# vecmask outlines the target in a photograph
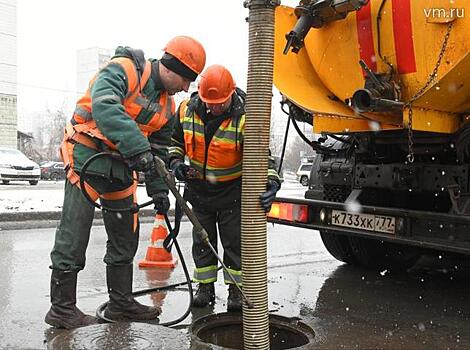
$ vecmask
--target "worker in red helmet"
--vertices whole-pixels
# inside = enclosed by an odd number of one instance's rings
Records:
[[[178,109],[170,150],[170,167],[178,180],[186,182],[185,197],[191,204],[195,214],[207,232],[212,246],[217,247],[217,226],[224,251],[223,260],[236,282],[241,287],[241,187],[243,142],[245,123],[245,93],[237,87],[228,69],[220,65],[212,65],[202,73],[197,93],[192,94],[190,99],[182,102]],[[192,252],[195,263],[194,280],[199,282],[192,306],[203,307],[215,302],[214,283],[217,279],[217,259],[194,230]],[[260,199],[262,207],[268,212],[280,186],[280,180],[274,165],[274,160],[270,159],[269,165],[267,189]],[[227,310],[236,311],[242,308],[242,295],[224,271],[225,283],[229,284]],[[185,164],[185,157],[189,158],[189,165]]]
[[[154,201],[156,212],[166,213],[169,208],[168,189],[163,180],[155,173],[154,156],[167,160],[173,125],[175,105],[172,95],[180,91],[188,91],[189,86],[203,69],[205,64],[205,52],[203,46],[192,37],[178,36],[169,41],[160,60],[145,58],[143,52],[126,47],[118,47],[113,58],[93,78],[85,95],[78,101],[73,116],[67,124],[61,151],[67,175],[61,221],[56,231],[55,242],[51,255],[51,306],[44,321],[53,327],[69,329],[96,323],[96,318],[85,314],[76,307],[77,273],[85,267],[85,259],[94,213],[94,206],[87,201],[80,188],[79,175],[86,160],[101,151],[119,153],[127,164],[113,158],[99,158],[89,166],[86,178],[85,187],[91,198],[100,200],[105,207],[128,208],[134,203],[136,184],[136,172],[144,172],[147,192]],[[133,260],[139,242],[139,225],[136,214],[129,211],[116,212],[102,211],[107,237],[105,258],[109,301],[103,314],[106,318],[117,321],[134,321],[154,319],[161,313],[160,309],[140,304],[132,296]]]

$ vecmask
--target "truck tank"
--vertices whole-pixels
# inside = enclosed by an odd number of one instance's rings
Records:
[[[470,2],[462,0],[439,1],[385,0],[314,0],[300,2],[296,9],[280,5],[276,11],[274,84],[282,94],[291,119],[311,122],[315,135],[322,136],[310,143],[320,155],[313,167],[305,203],[309,208],[312,228],[319,229],[327,249],[339,260],[366,265],[410,266],[425,248],[470,255],[470,49]]]

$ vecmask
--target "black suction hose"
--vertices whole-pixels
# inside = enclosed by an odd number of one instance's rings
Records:
[[[177,319],[163,323],[159,323],[159,325],[166,326],[171,326],[179,323],[187,317],[191,310],[191,306],[193,301],[193,296],[192,281],[181,250],[176,238],[179,232],[182,215],[182,209],[176,202],[175,215],[175,227],[172,229],[170,221],[167,214],[164,215],[165,221],[170,232],[171,240],[166,242],[165,249],[170,252],[172,243],[174,243],[178,255],[187,281],[166,286],[147,289],[134,292],[131,295],[135,297],[147,294],[173,289],[179,286],[188,285],[189,297],[189,302],[188,307],[183,315]],[[85,181],[88,168],[96,160],[104,157],[115,159],[124,162],[123,158],[119,154],[115,153],[101,152],[92,156],[83,164],[80,176],[80,187],[84,196],[91,204],[100,209],[115,212],[130,211],[133,213],[137,212],[142,208],[147,206],[153,204],[153,200],[144,203],[140,205],[133,205],[129,207],[119,209],[106,207],[95,202],[90,196],[86,190],[85,185]],[[105,302],[98,307],[96,311],[96,316],[101,319],[111,323],[115,321],[106,318],[104,315],[104,310],[109,302]]]
[[[190,312],[193,299],[192,281],[176,238],[179,232],[181,219],[183,215],[183,211],[185,211],[191,222],[206,238],[208,247],[210,248],[221,264],[221,268],[228,272],[229,276],[239,290],[243,298],[250,309],[254,306],[236,283],[234,279],[213,247],[207,237],[207,233],[186,204],[176,188],[170,187],[174,185],[174,180],[169,178],[171,176],[166,169],[163,161],[156,157],[155,159],[158,171],[176,198],[175,217],[175,228],[171,230],[171,224],[167,215],[164,215],[170,233],[164,242],[164,248],[170,252],[172,243],[174,243],[186,277],[186,282],[183,282],[168,286],[154,288],[138,291],[131,294],[137,296],[170,289],[183,285],[188,284],[190,298],[188,307],[184,315],[175,320],[159,324],[165,326],[170,326],[178,323],[185,319]],[[153,204],[153,200],[144,203],[140,205],[136,204],[126,208],[117,209],[105,207],[93,201],[86,190],[85,186],[85,182],[87,170],[91,163],[99,158],[108,157],[124,162],[122,156],[116,153],[101,152],[96,154],[91,157],[83,164],[80,176],[80,187],[86,199],[96,207],[103,210],[107,210],[111,212],[116,212],[129,211],[134,214],[144,207]],[[104,317],[104,310],[109,302],[105,302],[98,307],[96,311],[96,316],[108,322],[115,322]]]
[[[191,306],[193,302],[193,296],[192,281],[186,264],[181,250],[176,237],[178,232],[174,231],[180,229],[181,216],[178,221],[175,214],[175,227],[173,230],[171,227],[171,223],[167,215],[165,213],[164,218],[169,230],[173,235],[173,241],[179,257],[180,258],[182,267],[186,278],[186,282],[181,282],[166,286],[160,287],[156,287],[133,292],[132,296],[136,297],[157,292],[160,292],[173,289],[180,286],[188,285],[189,299],[188,306],[184,314],[177,319],[162,323],[159,323],[158,325],[170,327],[179,323],[187,317],[191,311]],[[114,323],[115,321],[109,319],[104,316],[104,311],[108,303],[109,302],[105,302],[98,307],[96,311],[96,316],[101,319],[110,323]]]

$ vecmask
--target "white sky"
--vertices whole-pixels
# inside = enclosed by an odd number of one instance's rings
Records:
[[[50,0],[18,0],[18,118],[39,111],[58,109],[65,102],[68,113],[72,110],[76,99],[76,51],[83,48],[98,47],[114,49],[117,45],[125,45],[144,50],[146,57],[161,58],[161,50],[169,39],[177,35],[191,35],[203,43],[207,54],[207,64],[221,63],[230,69],[239,87],[245,88],[248,56],[248,25],[245,21],[249,11],[243,7],[243,0],[135,0],[131,1],[117,0],[82,0],[78,1]],[[298,2],[293,0],[283,0],[283,4],[294,6]]]

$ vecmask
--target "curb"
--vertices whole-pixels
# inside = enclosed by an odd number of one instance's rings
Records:
[[[24,212],[4,213],[0,213],[0,231],[25,229],[38,228],[52,228],[57,226],[61,217],[61,211],[43,211],[45,212],[36,211],[34,212]],[[155,216],[155,209],[141,209],[139,212],[139,218],[140,222],[144,223],[153,221]],[[102,213],[101,210],[95,210],[93,225],[103,225]],[[174,209],[169,209],[168,216],[174,216]]]

